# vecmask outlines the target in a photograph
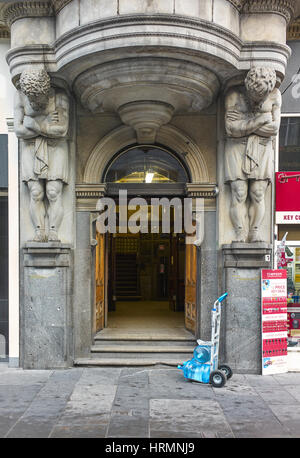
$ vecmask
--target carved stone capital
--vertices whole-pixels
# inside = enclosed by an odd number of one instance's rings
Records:
[[[76,184],[76,207],[77,211],[95,211],[97,207],[97,203],[100,198],[105,196],[106,192],[106,183],[100,183],[98,184]]]
[[[76,184],[76,198],[79,199],[97,199],[104,196],[106,192],[106,183],[101,183],[97,184]]]
[[[10,27],[12,23],[18,19],[25,17],[45,17],[53,15],[53,11],[52,2],[47,0],[42,0],[38,1],[20,1],[9,4],[3,8],[3,18],[6,24]]]
[[[211,198],[215,199],[217,196],[219,192],[218,188],[216,184],[211,184],[193,183],[189,183],[187,184],[186,185],[186,192],[188,197],[211,199]]]
[[[291,20],[295,11],[295,0],[245,0],[243,8],[243,13],[274,13],[281,14],[286,20],[288,24]]]

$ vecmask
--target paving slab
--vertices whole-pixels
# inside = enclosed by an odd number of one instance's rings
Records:
[[[22,416],[18,420],[12,429],[7,433],[7,437],[14,438],[24,438],[28,437],[45,438],[49,437],[52,430],[62,413],[73,390],[76,383],[82,375],[82,370],[77,369],[74,371],[54,371],[46,381],[44,385],[36,395]]]
[[[300,438],[300,373],[292,373],[270,376],[234,374],[224,387],[220,389],[186,380],[177,368],[163,366],[74,368],[46,371],[25,370],[9,367],[1,362],[0,367],[0,438],[110,438],[163,438],[167,439],[198,438]]]
[[[54,427],[50,436],[52,438],[104,438],[108,436],[106,436],[107,430],[107,425],[97,424],[79,424],[81,425],[76,425],[58,426],[60,425]]]

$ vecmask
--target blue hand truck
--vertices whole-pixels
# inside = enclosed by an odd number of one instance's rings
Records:
[[[220,335],[221,313],[221,304],[228,294],[226,292],[215,301],[211,314],[211,341],[207,341],[197,340],[198,345],[194,350],[192,359],[185,362],[182,365],[178,365],[178,369],[183,370],[183,374],[185,378],[199,382],[208,384],[209,383],[215,387],[223,387],[228,379],[232,377],[233,373],[231,369],[228,365],[223,364],[219,366],[218,364]]]

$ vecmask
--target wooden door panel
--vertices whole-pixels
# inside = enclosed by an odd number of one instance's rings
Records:
[[[95,286],[96,284],[95,293],[95,300],[96,304],[95,309],[95,315],[94,319],[95,325],[95,333],[104,328],[105,310],[105,235],[103,234],[97,233],[96,259],[95,260],[96,265],[95,276]]]
[[[185,291],[185,328],[192,332],[196,334],[197,310],[197,290],[196,286],[197,282],[197,248],[193,245],[186,245],[186,268]]]

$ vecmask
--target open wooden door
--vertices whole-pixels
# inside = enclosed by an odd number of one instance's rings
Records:
[[[101,234],[97,232],[96,239],[97,241],[95,257],[95,304],[94,331],[97,332],[104,328],[105,322],[105,312],[106,290],[105,273],[106,267],[105,244],[105,234]]]
[[[185,328],[195,334],[196,332],[197,308],[197,287],[196,289],[197,281],[197,247],[192,244],[186,244],[186,267],[185,290]]]

